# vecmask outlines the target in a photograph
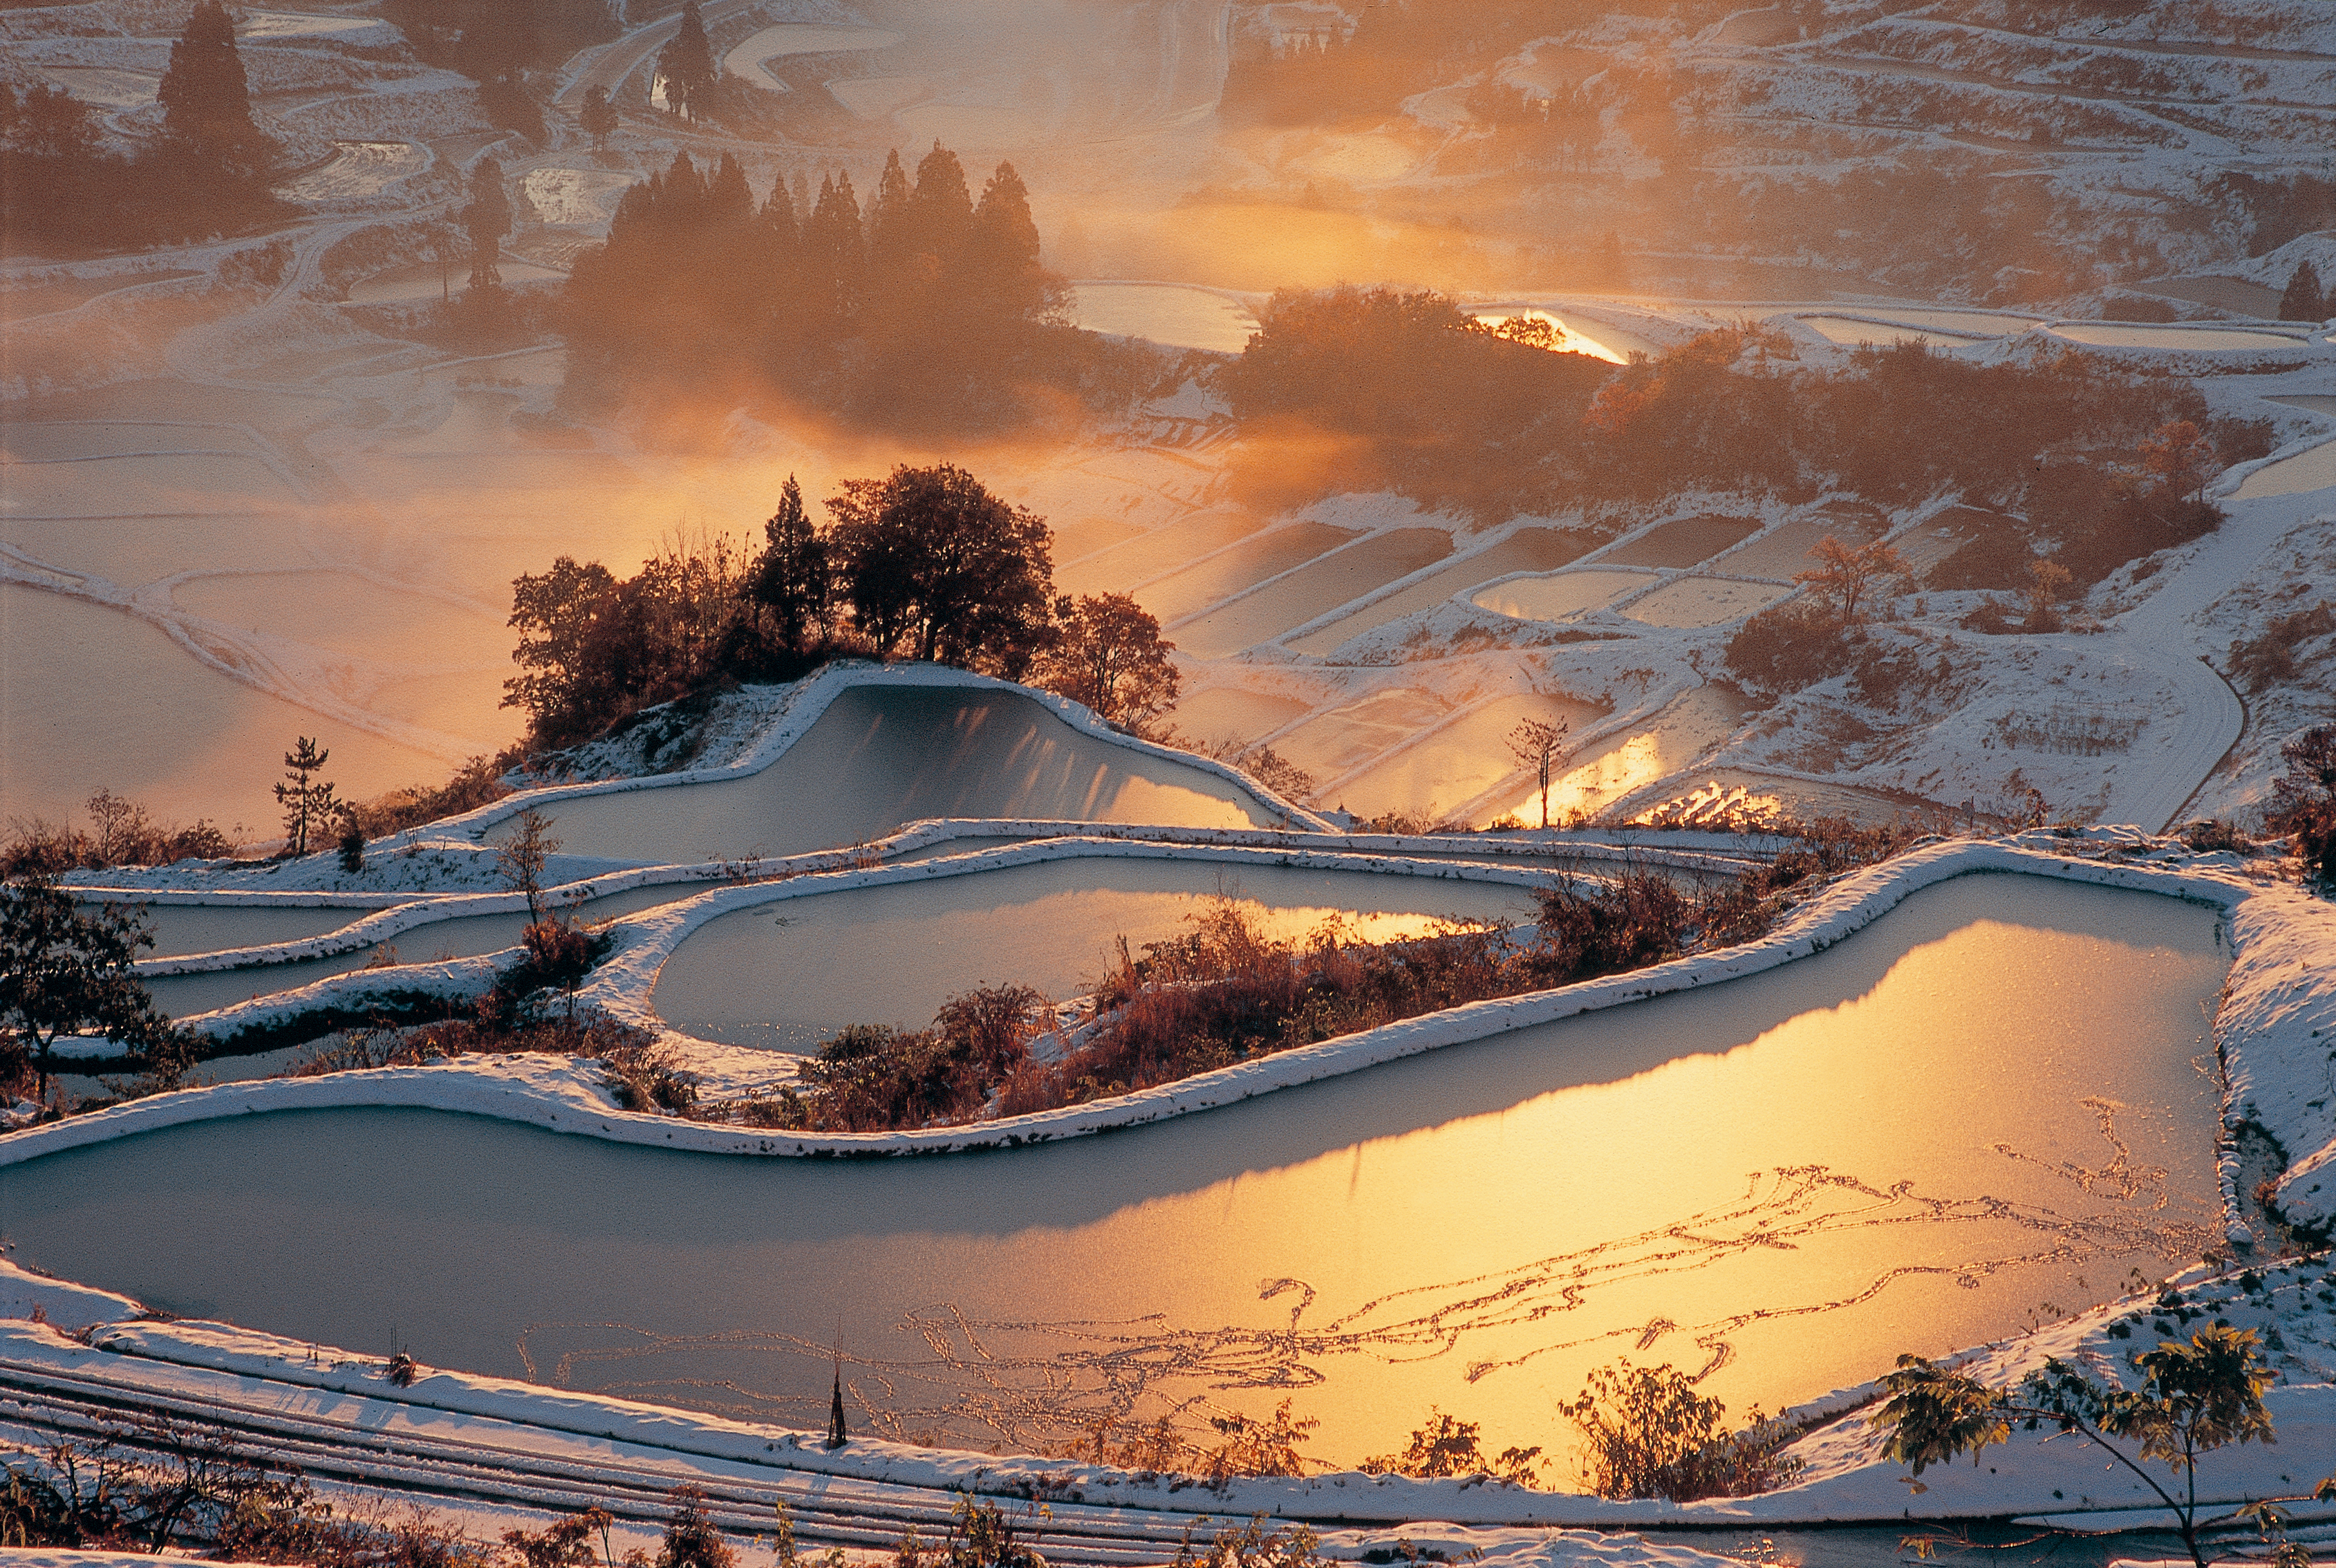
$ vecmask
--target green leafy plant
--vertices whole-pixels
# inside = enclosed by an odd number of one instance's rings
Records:
[[[2101,1380],[2056,1357],[2011,1388],[1997,1388],[1919,1357],[1903,1355],[1882,1384],[1889,1397],[1868,1421],[1885,1434],[1884,1456],[1909,1465],[1915,1478],[1927,1467],[2008,1441],[2014,1426],[2031,1431],[2049,1426],[2084,1436],[2144,1483],[2170,1514],[2195,1565],[2205,1568],[2196,1479],[2199,1456],[2228,1446],[2275,1441],[2273,1424],[2261,1396],[2274,1379],[2253,1330],[2217,1325],[2129,1358],[2140,1377],[2137,1389]],[[2145,1466],[2149,1460],[2163,1463],[2174,1473],[2171,1488]],[[2313,1495],[2336,1497],[2336,1477],[2330,1478]]]

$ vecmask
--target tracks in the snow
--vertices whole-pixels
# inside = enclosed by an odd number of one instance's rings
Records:
[[[461,1437],[416,1429],[445,1419],[443,1414],[384,1399],[219,1375],[198,1375],[200,1387],[163,1389],[139,1377],[114,1378],[0,1359],[0,1434],[26,1444],[105,1439],[140,1447],[139,1423],[158,1419],[213,1434],[258,1459],[290,1467],[312,1478],[423,1501],[457,1501],[565,1514],[598,1505],[629,1524],[658,1525],[670,1509],[670,1489],[686,1482],[701,1488],[710,1517],[727,1534],[750,1536],[773,1533],[777,1503],[788,1504],[798,1539],[822,1546],[889,1549],[910,1528],[930,1543],[948,1532],[959,1495],[931,1487],[832,1476],[772,1465],[763,1476],[738,1462],[596,1439],[590,1457],[558,1449],[576,1437],[482,1418],[462,1421]],[[1049,1561],[1099,1565],[1153,1563],[1170,1559],[1198,1516],[1085,1505],[1071,1499],[1023,1500],[998,1498]],[[124,1368],[151,1372],[154,1365],[137,1358]]]

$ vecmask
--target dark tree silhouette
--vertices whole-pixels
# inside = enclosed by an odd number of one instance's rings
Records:
[[[294,751],[285,754],[286,781],[272,787],[275,798],[284,811],[287,852],[295,857],[307,852],[312,840],[323,835],[345,808],[336,797],[334,784],[316,777],[329,760],[329,750],[320,749],[313,737],[297,736]]]
[[[588,90],[579,112],[579,127],[593,139],[596,151],[605,151],[608,136],[618,127],[618,114],[609,102],[606,87],[596,85]]]
[[[2336,882],[2336,726],[2323,725],[2309,729],[2281,745],[2281,755],[2288,769],[2274,782],[2265,823],[2272,832],[2292,834],[2304,859],[2321,877]]]
[[[193,10],[180,37],[172,44],[169,64],[158,89],[165,135],[189,151],[199,162],[239,180],[250,180],[265,172],[273,157],[273,145],[252,121],[247,77],[236,44],[232,24],[219,0],[201,0]]]
[[[1047,628],[1051,585],[1050,533],[1042,519],[996,498],[968,472],[949,463],[920,469],[901,465],[884,480],[846,480],[842,493],[826,502],[834,520],[830,538],[859,629],[884,652],[904,649],[911,657],[985,668],[1018,677],[1037,652]]]
[[[511,231],[513,213],[505,188],[500,163],[492,156],[480,158],[470,177],[470,201],[462,210],[461,220],[472,247],[472,264],[469,283],[473,288],[500,286],[501,278],[497,261],[501,239]]]
[[[716,72],[696,0],[685,0],[677,34],[659,54],[657,70],[665,83],[667,101],[672,112],[694,119],[704,118],[713,110],[712,95],[716,81]]]
[[[29,1066],[36,1072],[35,1099],[46,1101],[54,1042],[63,1036],[95,1030],[149,1057],[174,1042],[177,1035],[131,970],[138,952],[155,941],[141,912],[110,903],[93,914],[83,913],[72,895],[36,877],[0,886],[0,1074],[17,1078]]]
[[[1103,719],[1134,727],[1175,704],[1180,679],[1169,657],[1174,647],[1162,638],[1158,620],[1126,594],[1108,594],[1057,601],[1056,639],[1040,657],[1034,674],[1037,684],[1086,706]]]
[[[805,514],[799,485],[792,473],[785,482],[778,510],[765,524],[766,544],[754,569],[750,589],[754,604],[770,613],[778,642],[790,652],[801,652],[815,630],[823,630],[829,621],[832,599],[832,574],[826,541],[822,540]]]

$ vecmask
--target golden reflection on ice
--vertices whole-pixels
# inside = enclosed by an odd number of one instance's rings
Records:
[[[1563,1442],[1552,1407],[1617,1356],[1689,1368],[1736,1409],[1802,1398],[1872,1376],[1902,1351],[1934,1353],[2011,1332],[2045,1300],[2069,1306],[2107,1299],[2135,1271],[2159,1278],[2214,1246],[2213,1083],[2195,1067],[2197,997],[2213,994],[2223,961],[2195,929],[2211,916],[2136,901],[2127,935],[1980,917],[1909,949],[1864,995],[1793,1014],[1736,1048],[1660,1057],[1678,1006],[1719,1003],[1714,992],[1533,1030],[1472,1052],[1546,1052],[1563,1086],[1510,1105],[1132,1203],[1087,1224],[999,1237],[920,1236],[915,1255],[928,1301],[896,1319],[895,1354],[862,1353],[847,1377],[876,1429],[895,1437],[969,1432],[1007,1446],[1059,1446],[1095,1427],[1234,1407],[1262,1414],[1285,1392],[1323,1424],[1313,1453],[1343,1463],[1396,1443],[1433,1401],[1481,1423],[1498,1442]],[[758,1394],[736,1372],[709,1383],[689,1370],[707,1353],[823,1357],[829,1347],[783,1332],[697,1337],[542,1324],[522,1342],[534,1375],[615,1393],[686,1397],[742,1413],[809,1417],[797,1395]],[[1518,1058],[1465,1054],[1395,1068],[1425,1076],[1497,1072]],[[824,1251],[816,1265],[849,1271],[878,1262],[849,1247]],[[999,1280],[1045,1313],[1000,1312]]]

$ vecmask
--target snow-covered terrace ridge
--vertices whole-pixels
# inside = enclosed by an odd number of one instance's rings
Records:
[[[1710,848],[1641,844],[1630,834],[1552,832],[1478,836],[1288,833],[1270,829],[1212,829],[1046,819],[929,819],[863,845],[766,860],[624,867],[543,888],[538,901],[557,910],[640,888],[699,882],[762,883],[868,867],[960,840],[1094,841],[1183,847],[1205,859],[1209,850],[1232,848],[1368,860],[1368,868],[1343,863],[1331,869],[1407,869],[1386,862],[1422,857],[1446,863],[1530,861],[1546,874],[1553,859],[1733,877],[1790,841],[1758,837],[1732,842],[1719,834],[1661,834],[1667,839],[1715,841]],[[63,889],[92,901],[102,899],[178,907],[262,908],[344,908],[378,911],[333,930],[303,939],[137,960],[134,969],[142,978],[263,967],[336,956],[450,919],[519,912],[529,906],[525,894],[511,891],[449,895],[209,889],[183,866],[144,869],[117,879],[65,883]],[[560,856],[560,862],[589,862],[593,857]],[[323,866],[333,857],[322,853],[308,859]]]
[[[725,876],[725,885],[611,920],[614,952],[598,966],[579,998],[628,1022],[666,1034],[649,1002],[663,965],[687,933],[721,914],[781,901],[1079,859],[1162,860],[1489,882],[1527,888],[1547,887],[1560,873],[1548,867],[1492,861],[1344,852],[1307,835],[1225,832],[1231,842],[1198,842],[1086,833],[1071,823],[1070,833],[962,853],[868,866],[838,851],[798,858],[822,863],[745,881]],[[307,1016],[354,1017],[430,998],[451,999],[479,996],[524,957],[517,945],[487,953],[347,971],[177,1020],[209,1040],[231,1042],[258,1031],[275,1034]],[[206,972],[306,959],[354,949],[417,926],[462,916],[517,913],[527,907],[524,894],[508,892],[441,899],[392,910],[355,923],[372,933],[360,940],[346,939],[352,928],[269,946],[140,962],[141,972]],[[120,1047],[94,1034],[58,1041],[57,1056],[84,1062],[113,1060]],[[1692,852],[1669,852],[1682,869],[1733,875],[1745,862]],[[596,880],[602,894],[660,879],[662,873],[624,872]],[[1607,859],[1653,863],[1657,857],[1609,846]],[[704,868],[665,868],[701,880]],[[1562,874],[1599,881],[1611,880],[1573,870]],[[706,1044],[673,1035],[681,1044]]]
[[[2310,1099],[2327,1071],[2319,1026],[2336,1026],[2336,964],[2295,967],[2291,950],[2336,955],[2336,910],[2283,883],[2251,879],[2235,855],[2192,856],[2177,844],[2127,830],[2096,829],[2074,840],[2044,830],[1998,842],[1942,842],[1845,877],[1761,940],[1622,975],[1439,1012],[1086,1105],[958,1126],[865,1134],[769,1133],[616,1110],[592,1074],[563,1058],[516,1057],[225,1085],[147,1098],[0,1138],[0,1165],[164,1126],[268,1111],[365,1105],[409,1106],[478,1114],[624,1143],[716,1153],[801,1156],[882,1156],[1008,1147],[1154,1123],[1470,1040],[1767,970],[1821,951],[1878,920],[1917,890],[1978,872],[2032,874],[2182,898],[2231,911],[2236,960],[2217,1038],[2235,1086],[2225,1120],[2251,1119],[2270,1130],[2299,1171],[2323,1170],[2336,1156],[2336,1112]],[[660,933],[605,963],[589,993],[604,1007],[651,1019],[652,953],[669,946]],[[2291,1193],[2291,1178],[2280,1200],[2302,1219],[2336,1211],[2318,1194]],[[724,890],[709,898],[784,895],[798,883]],[[2236,1161],[2225,1159],[2221,1180],[2234,1215]],[[492,968],[492,958],[456,962]]]
[[[670,773],[525,789],[458,817],[384,839],[376,848],[382,852],[404,847],[416,834],[460,833],[475,841],[523,809],[542,808],[583,796],[729,781],[750,776],[770,766],[810,730],[833,701],[848,690],[864,687],[953,687],[1008,693],[1027,698],[1085,736],[1229,782],[1272,814],[1304,831],[1332,832],[1336,824],[1270,790],[1253,778],[1221,762],[1166,747],[1115,729],[1082,705],[1048,692],[944,666],[920,664],[884,665],[846,660],[825,667],[784,690],[768,721],[725,762]],[[749,692],[772,696],[772,688],[749,688]]]

